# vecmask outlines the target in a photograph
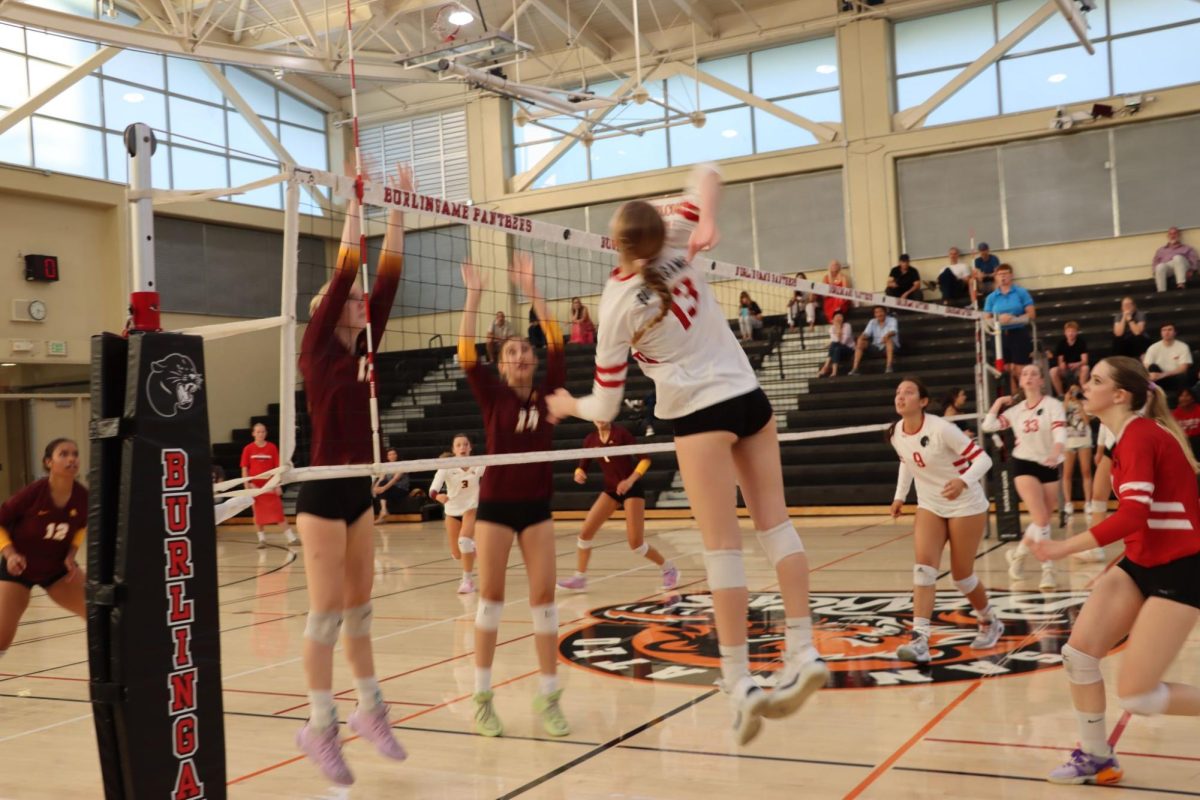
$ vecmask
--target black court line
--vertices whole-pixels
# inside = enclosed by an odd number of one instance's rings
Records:
[[[1011,775],[942,769],[913,767],[902,767],[894,766],[891,770],[917,773],[950,775],[964,777],[973,777],[1041,783],[1047,783],[1045,778],[1031,776]],[[1131,785],[1118,783],[1109,785],[1099,785],[1087,784],[1090,787],[1155,793],[1171,795],[1200,797],[1200,792]]]
[[[781,756],[774,756],[712,751],[699,751],[675,748],[667,748],[639,745],[620,745],[619,749],[701,756],[708,756],[741,759],[781,762],[869,769],[873,768],[874,764]]]

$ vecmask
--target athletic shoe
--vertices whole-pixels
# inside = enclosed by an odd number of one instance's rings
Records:
[[[314,729],[310,724],[306,724],[296,734],[296,746],[314,762],[325,778],[338,785],[347,786],[353,784],[354,778],[343,757],[338,725],[332,725],[324,730]]]
[[[772,719],[786,717],[796,712],[809,698],[826,684],[829,676],[829,671],[824,661],[815,655],[815,648],[811,653],[795,654],[785,653],[783,668],[778,672],[775,687],[768,695],[767,704],[760,713],[762,717]]]
[[[294,530],[289,528],[286,533],[287,539],[287,544],[292,546],[301,545],[301,540]]]
[[[679,580],[679,571],[674,565],[666,565],[662,570],[662,588],[668,590],[675,588],[678,584]]]
[[[894,367],[891,365],[887,365],[885,368],[885,372],[886,374],[890,374],[894,373]]]
[[[970,645],[972,649],[979,650],[986,650],[994,647],[1003,634],[1005,629],[1004,625],[997,616],[993,616],[989,621],[980,620],[979,631],[977,636]]]
[[[475,706],[475,729],[477,733],[489,737],[497,737],[502,735],[503,731],[502,723],[495,711],[493,703],[494,693],[489,690],[473,694],[473,699]]]
[[[1027,553],[1019,545],[1018,548],[1006,552],[1006,558],[1010,566],[1008,573],[1011,580],[1021,580],[1023,576],[1024,564]]]
[[[733,736],[738,745],[746,745],[757,736],[762,726],[762,714],[770,702],[766,693],[750,679],[746,677],[729,695],[734,714],[732,725]],[[725,689],[724,682],[718,683]]]
[[[645,431],[645,436],[650,437],[656,435],[653,427],[647,424]]]
[[[264,533],[260,531],[257,535],[257,549],[267,549],[267,541]]]
[[[857,369],[853,369],[846,374],[849,376],[856,376],[860,375],[860,373]]]
[[[549,735],[557,737],[567,736],[570,732],[570,728],[567,722],[559,704],[563,689],[558,689],[548,694],[540,694],[535,697],[533,703],[534,711],[541,717],[543,728]]]
[[[1113,753],[1105,757],[1092,755],[1076,748],[1072,753],[1069,761],[1051,772],[1047,779],[1050,783],[1063,784],[1082,784],[1089,783],[1105,785],[1118,783],[1123,777],[1123,773]]]
[[[385,757],[393,760],[402,761],[408,757],[403,746],[396,740],[389,719],[388,708],[385,704],[381,704],[374,709],[366,711],[359,709],[353,712],[348,719],[349,728],[366,740],[374,744],[378,752]]]
[[[468,594],[473,593],[477,590],[471,575],[464,575],[457,589],[457,594]]]
[[[1085,562],[1092,563],[1104,562],[1106,558],[1105,552],[1103,548],[1097,547],[1072,554],[1072,558]]]
[[[572,576],[558,580],[557,585],[561,588],[577,591],[582,591],[586,590],[587,581],[586,576],[580,575],[572,575]]]
[[[1066,516],[1072,516],[1075,511],[1073,502],[1064,504],[1063,511]]]
[[[931,660],[928,637],[914,632],[909,643],[899,647],[897,651],[897,658],[902,661],[915,662],[919,664],[928,664]]]
[[[1042,567],[1041,576],[1038,586],[1041,591],[1054,591],[1057,587],[1057,582],[1055,572],[1052,565],[1048,564]]]

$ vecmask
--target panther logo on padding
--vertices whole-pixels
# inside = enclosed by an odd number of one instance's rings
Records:
[[[1007,630],[995,647],[979,652],[969,647],[979,630],[966,599],[956,591],[938,592],[932,622],[931,663],[924,667],[897,659],[897,649],[910,640],[912,605],[911,592],[814,592],[810,599],[814,620],[814,643],[831,670],[831,688],[865,688],[966,680],[1020,673],[1061,666],[1061,650],[1087,594],[1074,591],[1035,593],[992,591],[989,598]],[[640,680],[709,686],[720,677],[720,658],[712,616],[711,594],[675,595],[662,600],[603,607],[590,612],[593,621],[561,638],[559,648],[563,657],[577,665],[599,673]],[[763,592],[750,594],[748,638],[751,666],[761,684],[771,686],[784,649],[785,629],[782,599],[778,593]]]
[[[151,408],[160,416],[167,418],[173,417],[179,412],[191,409],[204,382],[204,378],[198,371],[194,362],[190,357],[177,353],[173,353],[152,363],[146,386],[147,399]]]

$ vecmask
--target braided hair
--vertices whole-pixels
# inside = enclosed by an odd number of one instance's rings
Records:
[[[654,264],[665,243],[666,229],[660,212],[653,206],[643,201],[632,201],[624,204],[616,212],[613,223],[613,237],[622,261],[639,267],[641,276],[646,287],[657,295],[660,301],[660,307],[655,317],[640,327],[633,335],[631,344],[636,345],[644,335],[657,325],[667,314],[673,300],[666,276]]]

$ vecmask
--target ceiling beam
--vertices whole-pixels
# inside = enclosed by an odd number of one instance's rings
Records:
[[[576,44],[587,50],[600,62],[608,62],[614,54],[614,48],[594,33],[577,27],[572,23],[568,23],[559,0],[532,0],[532,6],[538,10],[553,26],[557,28],[567,37],[568,45]]]
[[[340,97],[313,80],[305,76],[289,73],[285,73],[280,82],[287,84],[295,92],[303,96],[306,101],[318,107],[326,113],[342,111],[342,102]]]
[[[48,86],[11,109],[0,117],[0,134],[2,134],[87,76],[121,52],[119,48],[103,47]]]
[[[715,16],[707,4],[703,2],[696,2],[692,0],[673,0],[674,4],[692,20],[709,39],[717,38],[717,28]]]

